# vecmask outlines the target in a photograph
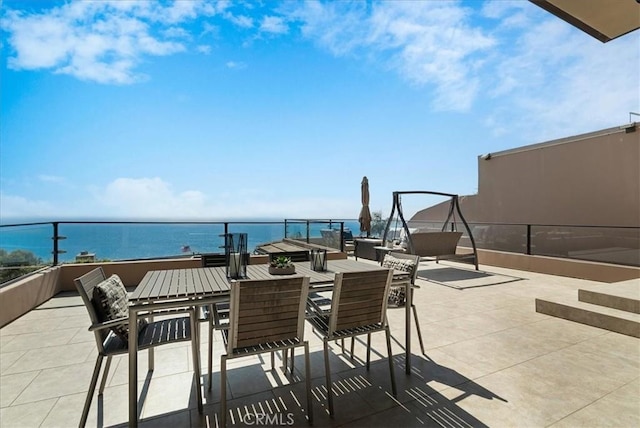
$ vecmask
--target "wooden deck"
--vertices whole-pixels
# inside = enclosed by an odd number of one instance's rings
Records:
[[[278,241],[260,245],[256,249],[256,254],[269,254],[289,252],[309,251],[309,247],[301,245],[297,245],[288,241]]]
[[[328,259],[333,260],[346,258],[347,254],[336,249],[315,243],[307,243],[285,238],[282,240],[258,245],[255,250],[254,254],[266,256],[275,254],[286,253],[291,255],[307,253],[312,249],[326,249]],[[296,260],[300,261],[301,259]]]

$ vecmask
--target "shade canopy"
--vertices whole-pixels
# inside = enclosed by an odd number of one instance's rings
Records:
[[[529,0],[533,3],[604,43],[640,28],[640,3],[636,0]]]
[[[369,206],[369,184],[366,176],[362,178],[361,187],[361,196],[362,208],[359,216],[360,228],[360,232],[366,232],[367,236],[370,234],[371,228],[371,216]]]

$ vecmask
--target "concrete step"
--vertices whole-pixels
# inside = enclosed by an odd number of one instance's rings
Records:
[[[579,290],[578,297],[580,301],[593,304],[621,310],[638,314],[640,314],[640,280],[634,280],[621,283],[613,284],[600,285]]]
[[[537,312],[569,320],[623,334],[635,337],[640,338],[640,314],[612,308],[579,301],[576,297],[570,298],[566,298],[543,299],[535,299],[536,311]]]

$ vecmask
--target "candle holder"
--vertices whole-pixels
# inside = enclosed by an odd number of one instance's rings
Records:
[[[248,256],[247,247],[247,233],[229,233],[225,235],[225,253],[226,277],[233,279],[239,279],[246,278]]]
[[[317,271],[322,272],[327,270],[327,253],[326,249],[312,249],[310,252],[310,258],[311,268],[313,271]]]

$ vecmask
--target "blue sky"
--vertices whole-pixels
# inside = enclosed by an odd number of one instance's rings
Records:
[[[527,1],[384,1],[380,2],[134,1],[31,2],[3,0],[1,14],[0,218],[39,217],[49,220],[92,218],[234,219],[239,218],[357,218],[360,210],[360,184],[363,176],[369,177],[372,211],[390,212],[393,190],[431,190],[465,195],[477,192],[477,159],[479,155],[629,123],[629,112],[639,112],[640,37],[637,31],[604,44]],[[417,197],[403,200],[406,216],[434,202]]]

